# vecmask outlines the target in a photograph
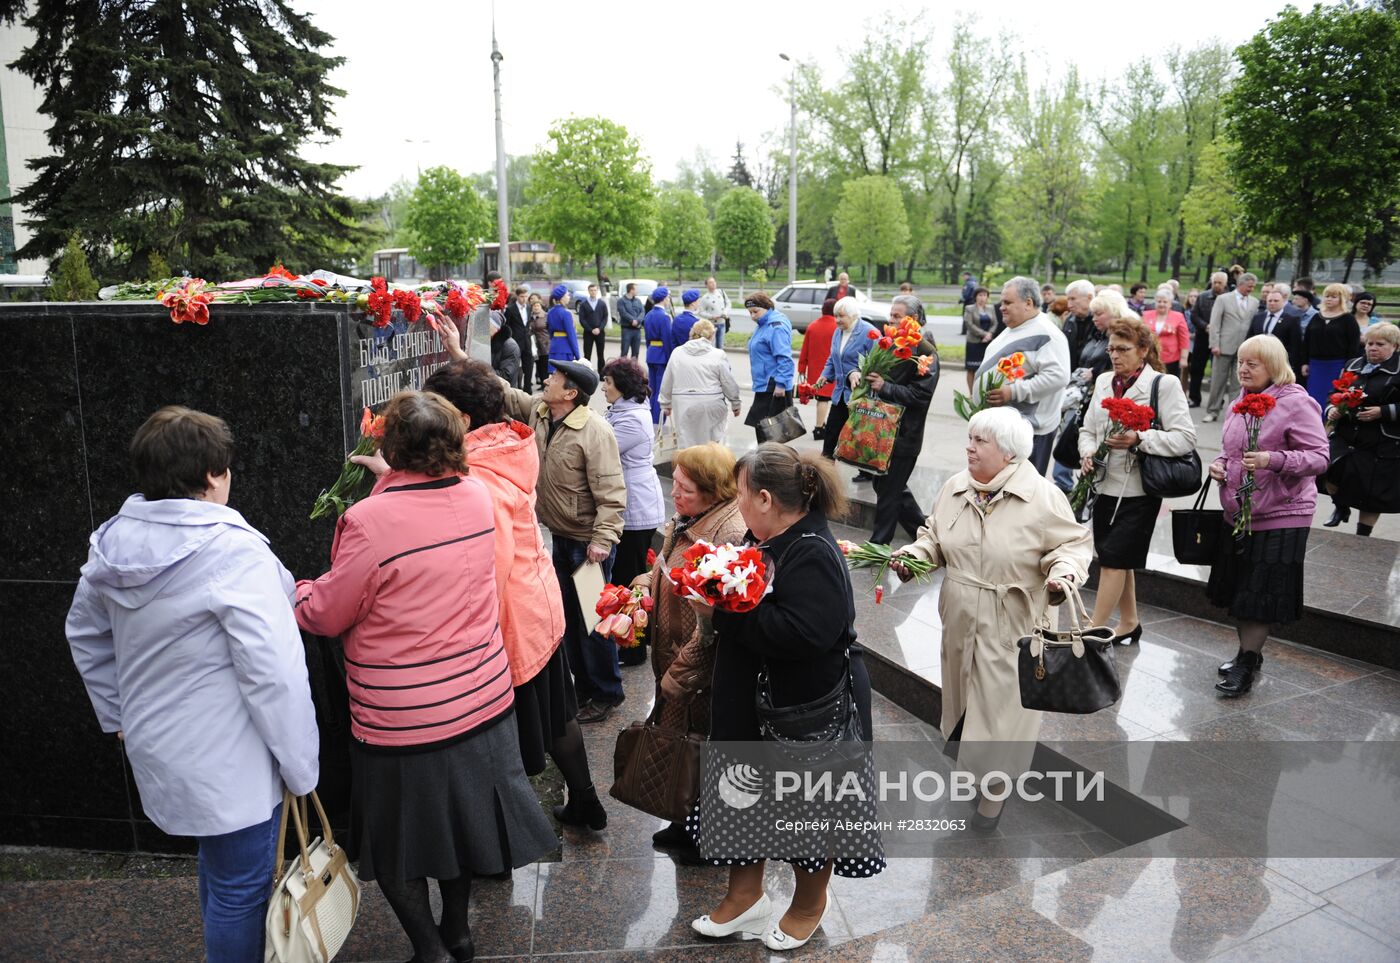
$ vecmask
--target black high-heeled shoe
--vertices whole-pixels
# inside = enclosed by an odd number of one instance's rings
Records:
[[[1324,523],[1324,527],[1334,528],[1350,519],[1350,511],[1349,507],[1334,504],[1334,510],[1328,521]]]
[[[1114,636],[1112,641],[1116,645],[1129,645],[1138,643],[1141,638],[1143,630],[1142,625],[1140,624],[1128,633]]]

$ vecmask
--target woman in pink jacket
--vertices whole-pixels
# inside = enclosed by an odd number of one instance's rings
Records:
[[[1230,697],[1248,692],[1262,664],[1262,648],[1272,625],[1294,622],[1302,616],[1304,559],[1317,496],[1316,477],[1327,471],[1329,448],[1318,405],[1296,381],[1283,342],[1270,335],[1259,335],[1243,341],[1236,356],[1242,396],[1259,392],[1275,399],[1275,407],[1260,420],[1258,444],[1250,449],[1245,417],[1230,410],[1222,430],[1221,454],[1209,467],[1210,476],[1219,483],[1225,525],[1233,527],[1241,509],[1240,493],[1247,472],[1253,472],[1250,525],[1238,539],[1224,533],[1222,547],[1208,584],[1209,598],[1239,621],[1240,652],[1218,669],[1224,677],[1215,688]]]
[[[387,405],[383,453],[391,470],[381,479],[381,492],[352,506],[338,521],[329,573],[297,584],[295,610],[300,627],[316,634],[342,637],[352,720],[352,835],[359,843],[359,876],[377,881],[413,945],[416,960],[438,962],[473,958],[467,907],[472,874],[495,875],[529,864],[558,845],[521,765],[513,706],[512,677],[500,629],[495,564],[495,521],[487,486],[463,474],[463,421],[449,402],[432,393],[402,392]],[[426,880],[438,879],[444,907],[441,927],[434,922]]]
[[[1183,361],[1188,361],[1191,348],[1190,331],[1184,314],[1172,309],[1174,294],[1169,286],[1164,285],[1157,290],[1155,298],[1155,307],[1144,312],[1142,319],[1157,337],[1160,358],[1168,374],[1179,378]]]
[[[546,768],[546,753],[555,760],[568,788],[568,804],[555,808],[558,821],[599,831],[607,826],[607,815],[591,781],[588,759],[579,722],[576,693],[561,643],[565,628],[561,591],[549,552],[545,549],[534,509],[540,462],[533,429],[505,415],[503,384],[486,362],[465,359],[437,369],[423,387],[443,396],[461,412],[469,429],[466,439],[469,472],[490,491],[496,526],[496,577],[502,635],[511,666],[521,751],[527,774],[534,776]]]

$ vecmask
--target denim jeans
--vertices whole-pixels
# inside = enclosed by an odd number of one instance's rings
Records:
[[[1074,488],[1074,470],[1066,467],[1058,462],[1054,462],[1053,471],[1053,480],[1056,487],[1067,494]]]
[[[207,959],[208,963],[261,963],[264,957],[266,914],[274,865],[280,855],[274,853],[281,808],[280,803],[267,821],[226,834],[198,838],[198,887]]]
[[[622,327],[620,356],[629,356],[635,359],[639,357],[641,345],[641,329]]]
[[[716,329],[715,340],[716,347],[723,349],[724,345],[725,334],[728,328],[728,322],[722,321],[715,324]]]
[[[622,702],[623,696],[617,644],[597,634],[585,632],[582,611],[572,577],[575,570],[586,561],[588,543],[557,535],[553,537],[553,562],[560,585],[566,620],[564,644],[566,656],[573,676],[580,705],[588,701],[603,701],[614,704]],[[608,557],[602,564],[604,579],[610,580],[617,549],[614,545]]]

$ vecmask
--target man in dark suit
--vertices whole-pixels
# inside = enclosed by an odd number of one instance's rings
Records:
[[[1264,307],[1252,319],[1248,333],[1249,337],[1264,334],[1271,335],[1283,342],[1287,351],[1290,365],[1296,373],[1300,371],[1303,360],[1303,340],[1299,317],[1286,314],[1287,298],[1281,285],[1272,289],[1267,296]]]
[[[1228,282],[1228,274],[1217,271],[1210,276],[1210,287],[1199,294],[1189,314],[1193,337],[1190,361],[1189,396],[1191,407],[1199,407],[1201,403],[1201,392],[1206,366],[1211,356],[1208,347],[1208,333],[1209,321],[1215,299],[1225,292]]]
[[[601,380],[604,367],[604,348],[609,317],[607,301],[599,297],[599,288],[597,284],[589,284],[586,298],[579,300],[577,305],[579,321],[583,331],[583,358],[590,358],[596,348],[596,365]]]
[[[510,336],[517,344],[520,350],[521,366],[523,372],[533,371],[532,358],[532,339],[530,334],[528,302],[530,291],[529,284],[517,284],[514,293],[514,297],[506,307],[504,313],[505,322]]]
[[[826,299],[830,299],[839,300],[847,296],[854,296],[854,290],[849,281],[848,273],[843,271],[838,276],[837,283],[828,288],[826,295]]]

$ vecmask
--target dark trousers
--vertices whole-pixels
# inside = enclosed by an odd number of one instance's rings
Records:
[[[589,330],[585,329],[582,336],[582,353],[584,359],[591,359],[596,349],[596,357],[595,361],[600,380],[602,376],[605,362],[604,349],[606,338],[606,329],[601,329],[598,335],[591,334]]]
[[[549,360],[547,356],[537,356],[535,359],[535,380],[537,385],[542,387],[549,373]]]
[[[595,633],[585,632],[582,610],[572,577],[576,569],[586,561],[588,543],[553,534],[553,562],[560,585],[566,621],[564,641],[566,655],[574,681],[580,704],[590,701],[601,701],[616,705],[624,699],[616,643]],[[604,579],[610,579],[616,552],[615,548],[602,565]],[[589,605],[596,604],[596,600],[590,600]]]
[[[635,359],[639,359],[642,332],[640,328],[633,328],[623,327],[621,333],[621,339],[620,355],[629,356]]]
[[[849,409],[846,402],[833,402],[830,407],[823,434],[822,456],[833,461],[840,434],[849,416]]]
[[[886,475],[875,477],[873,485],[877,497],[874,526],[871,538],[872,543],[887,545],[891,544],[898,526],[902,526],[912,539],[927,519],[907,485],[917,459],[917,454],[893,456]]]
[[[1201,391],[1207,364],[1211,358],[1211,354],[1207,345],[1204,334],[1198,333],[1196,343],[1201,350],[1193,350],[1189,358],[1189,398],[1192,405],[1200,406],[1202,400]]]
[[[1036,468],[1039,474],[1044,475],[1049,466],[1053,450],[1056,431],[1051,431],[1044,434],[1034,436],[1032,449],[1029,460]]]
[[[1172,362],[1164,363],[1166,373],[1174,377],[1180,377],[1181,369],[1180,361],[1178,360]]]

